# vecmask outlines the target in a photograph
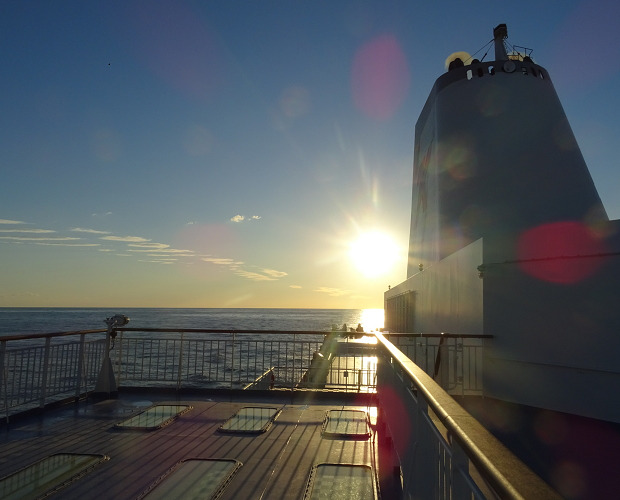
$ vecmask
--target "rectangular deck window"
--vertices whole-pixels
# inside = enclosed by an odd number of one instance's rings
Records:
[[[93,454],[83,454],[61,453],[49,456],[0,480],[0,498],[4,500],[33,499],[46,497],[56,491],[85,475],[100,463],[108,460],[108,456]]]
[[[115,425],[115,428],[120,429],[143,430],[156,430],[168,424],[183,414],[192,409],[190,405],[156,405],[132,417]]]
[[[187,459],[180,462],[163,476],[148,490],[138,498],[146,497],[150,500],[160,499],[164,500],[173,499],[215,499],[220,495],[242,464],[235,460],[205,459]]]
[[[319,464],[313,468],[308,483],[304,500],[317,500],[321,499],[338,500],[373,500],[377,499],[376,486],[371,467],[364,465],[336,464]]]
[[[266,432],[277,417],[281,410],[277,408],[243,407],[234,415],[220,426],[219,431],[227,433],[257,434]]]
[[[323,436],[327,437],[357,439],[368,439],[370,436],[370,430],[367,413],[361,410],[329,410],[326,415],[323,426]]]

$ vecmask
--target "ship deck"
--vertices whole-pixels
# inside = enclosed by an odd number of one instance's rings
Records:
[[[250,394],[246,390],[246,398],[224,393],[179,397],[168,394],[131,392],[122,391],[117,399],[85,402],[61,407],[11,422],[0,434],[0,477],[6,477],[48,456],[59,453],[106,455],[109,459],[98,464],[92,470],[55,493],[58,498],[90,498],[133,499],[139,497],[176,464],[189,458],[212,459],[234,459],[242,464],[223,492],[221,498],[232,499],[272,499],[303,498],[312,467],[322,463],[367,465],[382,479],[380,484],[384,498],[398,498],[398,487],[389,465],[379,472],[380,454],[377,445],[376,409],[371,395],[323,394],[316,392],[299,393],[293,399],[290,393]],[[326,437],[321,434],[327,411],[344,409],[361,410],[368,412],[371,432],[369,438]],[[239,435],[219,432],[219,427],[240,409],[247,407],[276,407],[282,411],[265,433]],[[118,429],[114,426],[154,404],[190,405],[192,409],[157,430]]]

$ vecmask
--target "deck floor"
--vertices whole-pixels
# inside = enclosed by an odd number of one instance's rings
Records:
[[[135,395],[122,395],[119,399],[50,410],[43,415],[11,423],[0,431],[0,477],[4,477],[53,453],[82,453],[103,454],[111,457],[83,477],[59,491],[53,498],[87,498],[134,499],[180,460],[191,458],[235,459],[243,464],[222,495],[223,499],[302,499],[311,468],[318,463],[343,463],[368,465],[378,470],[377,436],[374,429],[368,441],[326,438],[321,435],[322,426],[327,410],[343,408],[369,410],[369,407],[338,404],[334,401],[322,402],[316,400],[299,404],[279,401],[275,398],[245,401],[219,400],[195,397],[161,401],[141,400]],[[268,431],[258,435],[234,435],[217,432],[218,427],[243,406],[280,407],[282,411]],[[190,404],[193,409],[177,418],[174,422],[155,431],[117,430],[113,425],[154,404]]]

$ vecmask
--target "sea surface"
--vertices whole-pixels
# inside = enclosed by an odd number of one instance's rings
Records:
[[[205,329],[311,331],[330,331],[333,325],[340,327],[345,323],[351,327],[356,327],[360,322],[366,332],[378,330],[383,327],[384,313],[383,309],[306,309],[196,308],[127,308],[123,309],[103,308],[0,308],[0,336],[35,333],[42,333],[102,329],[106,328],[105,319],[116,314],[123,314],[131,318],[128,327],[141,328],[200,328]]]

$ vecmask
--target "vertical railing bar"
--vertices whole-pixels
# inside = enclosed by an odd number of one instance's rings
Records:
[[[266,345],[266,341],[264,339],[263,342],[263,368],[265,365],[265,354],[266,348],[265,350]],[[272,364],[270,363],[269,363],[270,365]],[[271,368],[271,366],[268,367]],[[275,377],[275,372],[274,375]]]
[[[288,350],[288,342],[285,342],[285,358],[287,369],[286,367],[287,378],[290,378],[292,381],[293,379],[293,378],[290,374],[290,369],[288,359],[289,361]]]
[[[121,329],[118,339],[119,343],[118,347],[117,362],[117,370],[116,370],[118,382],[118,387],[121,387],[123,376],[122,364],[123,354],[124,332]]]
[[[81,334],[80,337],[79,353],[77,370],[76,377],[76,391],[75,395],[76,399],[80,397],[83,377],[85,350],[85,334]]]
[[[6,423],[10,422],[9,421],[8,390],[8,384],[7,382],[8,374],[6,370],[6,358],[5,360],[6,352],[6,341],[0,341],[0,387],[4,387],[4,401],[5,415]]]
[[[181,334],[179,350],[178,364],[177,383],[177,391],[180,389],[182,376],[183,353],[184,339],[184,331],[182,331]]]
[[[219,382],[219,371],[220,365],[219,361],[220,359],[220,340],[218,339],[216,340],[215,340],[217,348],[217,360],[216,367],[215,382]]]
[[[49,358],[51,341],[51,337],[47,337],[45,341],[45,345],[43,365],[42,379],[40,395],[40,407],[43,408],[45,404],[46,394],[46,389],[48,376]]]
[[[258,339],[255,339],[254,344],[254,369],[253,373],[255,380],[258,370],[257,371],[258,364],[258,343],[259,343]],[[263,370],[261,370],[262,373],[266,372],[263,366]]]
[[[234,364],[235,344],[235,340],[236,336],[234,330],[232,333],[231,358],[230,379],[230,387],[232,390],[233,386],[233,380]]]

